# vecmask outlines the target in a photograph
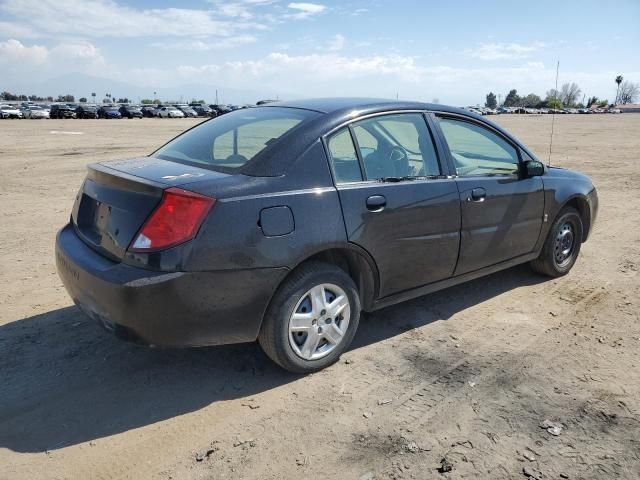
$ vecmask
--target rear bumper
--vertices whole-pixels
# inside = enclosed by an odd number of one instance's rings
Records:
[[[265,310],[277,286],[288,272],[286,268],[257,269],[207,272],[155,272],[112,261],[95,252],[78,237],[70,224],[58,232],[56,243],[56,261],[58,273],[71,298],[85,312],[121,337],[126,337],[153,346],[201,346],[254,341],[257,337]]]

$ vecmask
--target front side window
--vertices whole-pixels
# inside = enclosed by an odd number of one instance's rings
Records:
[[[319,116],[316,112],[291,108],[277,107],[265,107],[238,110],[203,123],[179,136],[157,151],[152,156],[173,161],[211,168],[222,171],[236,171],[278,141],[281,137],[304,121]]]
[[[416,113],[385,115],[361,121],[354,124],[354,133],[361,152],[367,180],[393,177],[409,177],[436,176],[440,175],[440,169],[434,145],[426,123],[422,114]]]
[[[457,175],[462,176],[511,175],[518,173],[519,161],[517,150],[513,146],[496,134],[485,128],[469,122],[448,118],[439,118],[439,123],[455,165]]]

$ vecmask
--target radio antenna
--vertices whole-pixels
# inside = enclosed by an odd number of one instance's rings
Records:
[[[550,140],[548,160],[548,166],[551,166],[551,158],[553,138],[554,131],[555,115],[555,110],[556,110],[555,106],[557,106],[557,102],[554,102],[554,106],[552,116],[552,120]],[[558,85],[559,63],[559,59],[557,63],[555,84],[554,97],[556,100],[558,97]]]

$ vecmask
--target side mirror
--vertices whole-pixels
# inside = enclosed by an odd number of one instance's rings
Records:
[[[533,160],[529,160],[525,162],[525,168],[526,176],[529,177],[542,176],[545,170],[543,163]]]

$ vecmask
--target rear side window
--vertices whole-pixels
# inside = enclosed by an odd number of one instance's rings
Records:
[[[272,146],[284,135],[306,120],[317,117],[319,113],[298,109],[274,107],[263,107],[237,110],[203,123],[179,136],[154,153],[153,157],[225,171],[236,171],[268,148]]]
[[[517,150],[513,146],[496,134],[485,128],[469,122],[447,118],[439,118],[439,123],[455,164],[457,176],[513,175],[518,173],[519,161]]]
[[[328,141],[328,147],[330,154],[334,172],[335,180],[337,184],[361,181],[363,180],[359,162],[349,129],[345,127],[330,137]]]

